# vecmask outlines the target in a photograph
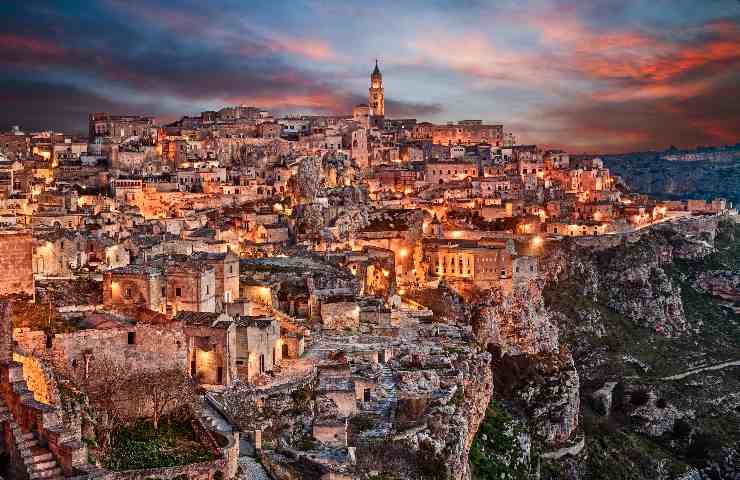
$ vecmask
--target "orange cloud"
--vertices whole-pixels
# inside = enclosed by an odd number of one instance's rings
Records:
[[[333,60],[337,58],[337,55],[326,42],[319,40],[303,39],[284,37],[273,37],[269,39],[272,50],[276,52],[283,52],[308,58],[314,60]]]

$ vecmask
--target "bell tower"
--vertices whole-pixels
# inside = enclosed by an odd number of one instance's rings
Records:
[[[384,90],[382,84],[382,75],[379,69],[377,60],[376,58],[375,67],[371,75],[371,82],[369,90],[368,103],[371,117],[384,117]]]

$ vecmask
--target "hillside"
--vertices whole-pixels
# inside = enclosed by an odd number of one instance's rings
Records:
[[[631,189],[662,199],[678,199],[697,198],[710,199],[718,197],[726,198],[736,204],[740,202],[740,146],[736,145],[717,149],[701,149],[693,151],[670,150],[662,152],[641,152],[613,155],[602,155],[605,165],[615,174],[620,175]]]
[[[552,276],[544,293],[547,306],[559,320],[561,342],[570,346],[581,383],[581,424],[587,444],[581,458],[543,464],[543,478],[626,478],[637,479],[676,478],[688,471],[695,471],[695,478],[737,478],[740,441],[740,316],[737,312],[740,264],[740,225],[730,220],[707,220],[705,224],[685,226],[666,225],[617,244],[591,245],[574,241],[551,250],[544,262]]]

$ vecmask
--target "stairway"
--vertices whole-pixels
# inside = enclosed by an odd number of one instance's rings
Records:
[[[394,371],[384,363],[377,377],[377,386],[381,393],[377,396],[374,395],[368,405],[368,411],[380,415],[384,415],[388,414],[392,415],[395,410],[398,401],[397,396],[396,378]]]
[[[63,480],[62,470],[59,466],[53,455],[47,448],[40,446],[35,433],[31,432],[23,432],[1,399],[0,402],[0,421],[8,421],[15,441],[15,447],[19,452],[24,464],[21,468],[25,470],[29,480],[35,480],[39,479],[50,480]]]
[[[42,479],[49,480],[63,480],[62,470],[57,463],[52,454],[48,449],[40,446],[36,434],[30,432],[22,434],[22,456],[28,472],[30,480]]]

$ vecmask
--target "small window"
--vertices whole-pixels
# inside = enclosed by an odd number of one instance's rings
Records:
[[[136,333],[134,332],[128,332],[127,339],[127,343],[130,345],[134,345],[136,342]]]
[[[161,296],[164,297],[166,296],[166,287],[163,286],[161,289]]]
[[[181,289],[182,288],[178,287],[175,289],[175,293],[176,297],[181,297],[182,295]]]
[[[132,294],[131,288],[130,287],[126,287],[124,291],[124,297],[127,298],[131,298]]]

